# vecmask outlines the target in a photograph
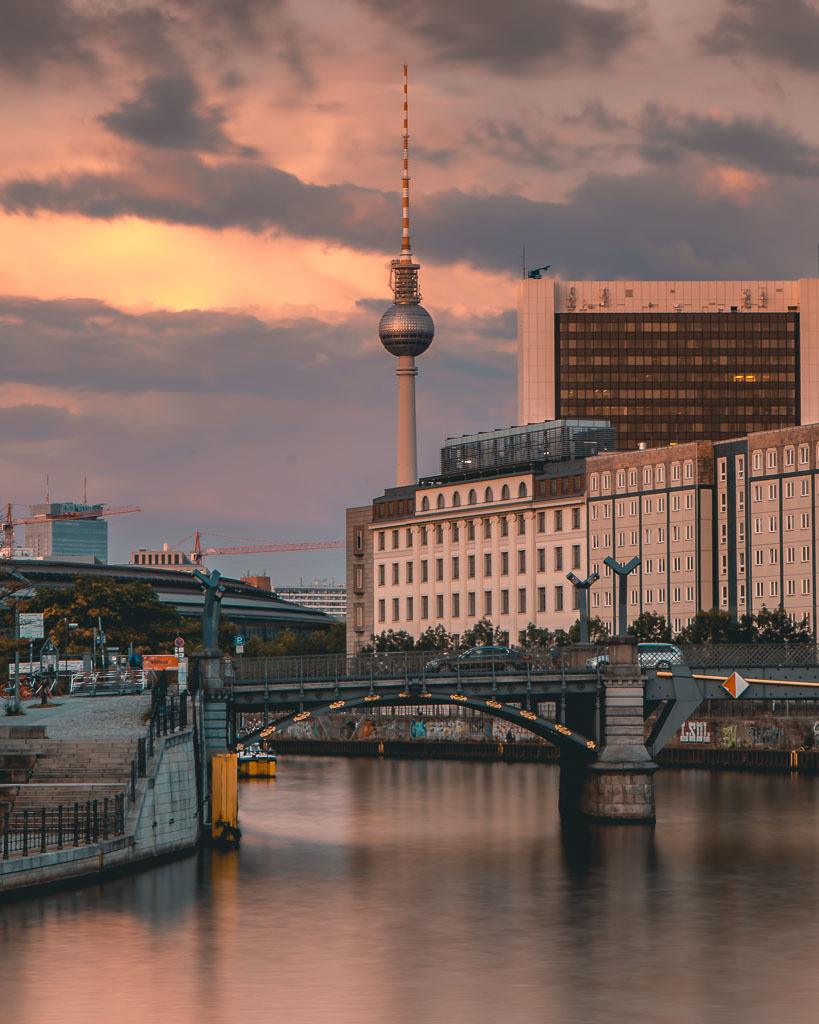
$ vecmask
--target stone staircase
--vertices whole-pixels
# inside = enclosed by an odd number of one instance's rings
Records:
[[[44,729],[5,727],[0,728],[0,815],[9,810],[16,818],[25,811],[35,814],[43,808],[49,809],[113,797],[126,789],[136,748],[134,740],[82,741],[49,740]]]

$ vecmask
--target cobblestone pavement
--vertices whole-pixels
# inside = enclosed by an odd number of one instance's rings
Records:
[[[75,738],[104,739],[124,739],[142,736],[147,729],[147,716],[151,701],[150,692],[138,695],[93,697],[57,697],[54,702],[59,706],[44,709],[24,703],[25,715],[17,717],[0,717],[0,724],[34,726],[46,725],[48,738],[66,740]]]

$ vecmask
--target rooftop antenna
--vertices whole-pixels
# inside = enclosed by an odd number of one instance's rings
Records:
[[[46,474],[45,481],[45,500],[46,504],[50,504],[50,485],[49,476],[50,475]]]
[[[521,262],[522,278],[526,280],[526,249],[525,244],[522,247],[522,260]]]
[[[83,480],[83,504],[87,504],[87,475],[84,475]]]
[[[402,181],[402,229],[401,262],[406,263],[412,263],[412,256],[410,234],[409,205],[409,139],[408,116],[408,66],[405,62],[403,66],[403,158]]]

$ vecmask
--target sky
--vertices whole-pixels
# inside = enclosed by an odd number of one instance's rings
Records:
[[[805,0],[504,0],[0,0],[0,460],[1,500],[24,506],[43,499],[48,474],[52,500],[79,500],[87,475],[89,500],[141,507],[140,514],[110,519],[112,559],[125,561],[133,547],[174,544],[199,528],[211,544],[343,539],[345,507],[365,503],[394,481],[394,362],[377,341],[377,319],[389,303],[388,267],[400,244],[401,64],[409,63],[413,245],[437,335],[417,377],[420,473],[435,473],[439,446],[446,437],[514,423],[515,292],[524,244],[528,263],[576,278],[800,277],[816,274],[819,190],[819,4]],[[277,585],[343,574],[343,551],[312,554],[259,554],[211,561],[225,572],[268,571]]]

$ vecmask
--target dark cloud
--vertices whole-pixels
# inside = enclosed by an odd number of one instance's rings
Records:
[[[777,180],[758,190],[751,201],[722,190],[698,169],[679,162],[671,174],[665,165],[630,174],[594,174],[560,202],[535,201],[516,194],[468,193],[455,189],[414,198],[413,233],[420,259],[447,264],[462,261],[484,268],[516,273],[522,244],[567,277],[767,277],[802,273],[801,252],[814,251],[813,229],[803,212],[818,205],[819,185],[808,177],[793,178],[785,190]],[[262,164],[229,162],[213,168],[190,156],[174,160],[163,176],[140,170],[124,176],[87,174],[41,179],[19,179],[0,184],[0,207],[17,214],[64,213],[107,219],[134,215],[149,220],[217,228],[234,227],[328,241],[367,251],[392,253],[398,233],[399,196],[350,185],[316,186]]]
[[[634,9],[620,3],[606,8],[591,6],[577,0],[508,0],[504,4],[493,0],[415,0],[411,5],[402,0],[360,0],[368,9],[384,18],[402,32],[409,30],[443,59],[485,65],[500,73],[517,75],[529,73],[534,65],[547,58],[560,58],[599,63],[606,62],[641,31]]]
[[[12,440],[15,445],[38,443],[71,437],[76,429],[76,417],[68,409],[46,405],[22,404],[16,406],[0,407],[0,437],[6,445]]]
[[[239,146],[231,141],[224,129],[226,116],[219,106],[207,106],[203,101],[199,87],[191,75],[181,70],[172,74],[147,78],[136,97],[121,104],[115,109],[98,118],[109,130],[120,136],[143,145],[171,149],[181,149],[205,152],[232,153],[247,157],[258,156],[258,151],[253,147]]]
[[[54,65],[90,68],[95,64],[94,53],[87,47],[86,34],[89,20],[77,12],[67,0],[0,0],[0,70],[24,79],[32,79],[47,66]]]
[[[561,155],[560,146],[554,138],[547,134],[532,134],[521,122],[509,119],[500,121],[491,119],[483,119],[470,129],[467,136],[467,141],[484,153],[507,160],[549,168],[562,166],[565,158],[565,150]]]
[[[751,55],[781,62],[796,68],[808,71],[819,71],[819,10],[808,0],[728,0],[714,27],[701,37],[701,45],[706,52],[717,54]]]
[[[640,124],[642,139],[641,152],[646,159],[659,162],[673,161],[692,153],[727,161],[742,167],[767,173],[814,177],[819,176],[819,149],[808,144],[795,133],[770,119],[739,117],[721,119],[651,104],[645,108]]]
[[[564,115],[561,119],[561,123],[567,126],[577,126],[590,127],[605,132],[612,132],[629,127],[628,120],[614,113],[599,98],[586,101],[576,113]]]

